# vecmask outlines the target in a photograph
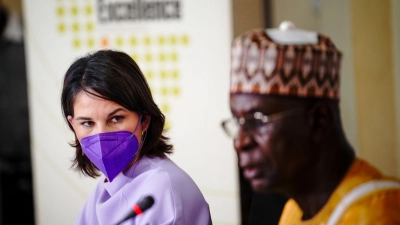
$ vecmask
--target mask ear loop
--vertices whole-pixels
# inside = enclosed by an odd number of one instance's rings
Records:
[[[79,141],[79,145],[81,150],[82,157],[86,155],[85,154],[84,152],[81,144],[79,140],[78,143]],[[78,140],[77,137],[76,140]],[[75,136],[76,138],[76,133]]]
[[[132,133],[132,136],[135,135],[136,132],[138,128],[141,123],[142,115],[140,115],[139,118],[139,120],[136,127]]]
[[[138,161],[139,155],[140,152],[147,136],[147,131],[142,131],[142,136],[139,149],[138,150],[135,154],[135,155],[132,165],[133,165]],[[142,115],[140,115],[139,122],[133,134],[133,136],[138,127],[141,122]]]
[[[147,136],[147,131],[143,131],[142,133],[142,137],[140,149],[139,150],[141,149],[144,144],[145,141]]]

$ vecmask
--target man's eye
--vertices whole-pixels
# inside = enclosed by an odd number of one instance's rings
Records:
[[[248,119],[247,121],[246,119],[245,128],[250,129],[255,129],[263,125],[262,121],[261,121],[257,119]]]

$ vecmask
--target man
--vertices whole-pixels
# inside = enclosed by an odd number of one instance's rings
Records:
[[[234,138],[234,144],[244,176],[251,184],[254,191],[261,193],[280,193],[290,198],[283,211],[279,224],[400,224],[400,181],[382,175],[377,169],[355,155],[354,151],[346,139],[341,123],[339,105],[339,78],[341,53],[328,37],[317,33],[298,29],[290,22],[281,23],[280,29],[252,30],[241,35],[234,40],[232,46],[232,61],[230,91],[230,105],[233,118],[222,123],[227,134]]]

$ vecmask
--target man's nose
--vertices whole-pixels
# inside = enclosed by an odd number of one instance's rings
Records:
[[[241,151],[246,151],[250,150],[253,147],[254,143],[253,136],[252,138],[251,132],[248,131],[242,128],[240,128],[237,136],[234,140],[234,146],[236,150],[236,151],[240,152]]]

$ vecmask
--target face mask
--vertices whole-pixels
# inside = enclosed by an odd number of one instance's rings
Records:
[[[108,178],[110,182],[132,161],[138,150],[140,146],[139,142],[137,138],[134,134],[136,130],[140,123],[141,115],[138,124],[133,133],[126,131],[119,131],[115,132],[101,133],[86,137],[82,139],[80,143],[83,151],[93,164]]]

